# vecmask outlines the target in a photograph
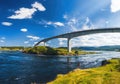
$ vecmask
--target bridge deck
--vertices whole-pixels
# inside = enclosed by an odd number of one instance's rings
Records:
[[[104,28],[102,29],[97,29],[85,30],[73,32],[69,33],[63,34],[56,36],[44,39],[40,41],[36,44],[35,45],[35,46],[39,45],[39,43],[48,41],[52,39],[59,38],[69,38],[70,39],[76,37],[90,34],[103,33],[111,33],[120,32],[120,28]]]

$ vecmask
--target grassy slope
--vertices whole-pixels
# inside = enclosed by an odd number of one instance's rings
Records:
[[[47,83],[50,84],[120,84],[120,64],[118,60],[120,60],[120,59],[112,59],[111,61],[110,59],[110,64],[107,64],[107,65],[96,68],[88,69],[80,70],[82,69],[76,69],[73,71],[72,71],[65,75],[59,74],[55,80],[51,82]]]

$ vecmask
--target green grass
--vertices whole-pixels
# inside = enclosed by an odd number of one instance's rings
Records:
[[[113,59],[108,61],[110,62],[110,63],[104,66],[103,66],[96,68],[86,69],[82,70],[80,69],[76,69],[73,71],[69,72],[69,73],[64,75],[60,74],[59,74],[55,80],[48,83],[46,84],[120,84],[120,59]]]
[[[42,46],[36,46],[38,47],[28,48],[24,48],[23,52],[25,53],[34,54],[48,55],[61,55],[68,56],[66,55],[75,56],[75,55],[78,56],[76,55],[90,54],[95,54],[95,52],[89,52],[81,50],[75,51],[77,50],[72,50],[69,54],[68,51],[66,48],[54,48]]]

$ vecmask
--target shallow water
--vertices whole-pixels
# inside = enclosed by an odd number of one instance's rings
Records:
[[[71,56],[64,57],[66,56],[54,57],[47,57],[41,56],[43,57],[33,55],[25,54],[18,51],[0,51],[0,84],[29,84],[34,82],[39,83],[45,83],[49,81],[54,80],[54,79],[57,75],[58,74],[64,74],[76,68],[83,68],[81,69],[95,67],[101,66],[101,61],[108,59],[115,58],[120,58],[120,52],[106,51],[101,51],[101,53],[95,54],[93,56],[93,54],[77,56],[69,57]],[[70,62],[68,63],[67,61],[68,57]]]

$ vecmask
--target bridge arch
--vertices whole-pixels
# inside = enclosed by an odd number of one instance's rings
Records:
[[[70,42],[72,38],[76,37],[81,36],[92,34],[101,33],[115,33],[120,32],[120,28],[104,28],[100,29],[97,29],[85,30],[73,32],[59,35],[58,36],[54,36],[49,38],[44,39],[40,41],[33,46],[35,46],[39,45],[41,42],[45,42],[44,43],[52,39],[59,38],[67,38],[67,42],[68,52],[71,52],[71,42]]]

